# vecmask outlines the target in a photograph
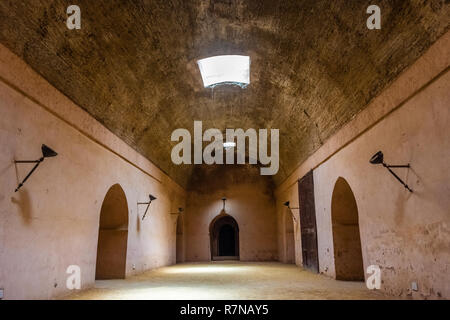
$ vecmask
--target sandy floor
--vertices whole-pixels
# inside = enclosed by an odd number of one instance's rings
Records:
[[[261,263],[215,262],[213,263],[203,263],[181,264],[152,270],[145,273],[122,280],[97,281],[95,287],[69,296],[68,299],[151,299],[172,300],[185,299],[189,300],[204,299],[208,300],[217,299],[235,300],[248,299],[378,299],[388,299],[379,292],[368,290],[363,282],[352,282],[338,281],[306,271],[296,266],[277,263]]]

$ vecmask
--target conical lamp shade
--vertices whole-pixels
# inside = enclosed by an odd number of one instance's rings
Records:
[[[44,144],[43,144],[41,148],[42,152],[44,158],[53,157],[57,156],[57,153],[53,150]]]
[[[379,164],[383,163],[384,157],[383,153],[381,151],[377,152],[370,160],[370,163],[375,164]]]

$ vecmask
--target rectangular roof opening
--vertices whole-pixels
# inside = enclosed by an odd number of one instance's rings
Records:
[[[250,56],[234,55],[221,55],[219,56],[215,56],[203,59],[197,61],[200,70],[204,85],[204,87],[213,87],[219,84],[235,84],[245,88],[250,82]]]

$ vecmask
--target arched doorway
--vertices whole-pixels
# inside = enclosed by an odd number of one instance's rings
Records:
[[[211,222],[210,229],[211,258],[213,260],[239,260],[239,230],[238,225],[235,219],[228,215],[220,215]]]
[[[182,214],[178,214],[176,229],[176,263],[180,263],[184,262],[184,233],[183,218]]]
[[[99,228],[96,267],[96,279],[121,279],[125,278],[126,270],[127,241],[128,233],[128,207],[125,193],[119,184],[114,184],[108,191],[105,197],[101,208]]]
[[[332,216],[333,241],[335,265],[336,279],[340,280],[359,281],[364,281],[364,273],[361,244],[358,215],[358,211],[356,201],[350,186],[344,178],[339,177],[336,183],[333,191],[331,208]]]
[[[295,263],[295,244],[294,227],[294,223],[292,215],[291,209],[287,208],[284,208],[284,219],[285,241],[285,263]]]

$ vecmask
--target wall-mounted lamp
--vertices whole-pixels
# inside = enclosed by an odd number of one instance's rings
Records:
[[[184,209],[180,207],[179,209],[178,207],[178,212],[170,213],[171,214],[177,214],[177,215],[181,214],[184,210]]]
[[[382,164],[406,189],[412,193],[413,191],[406,183],[402,181],[402,179],[395,174],[390,168],[410,168],[410,164],[404,165],[387,165],[384,161],[384,156],[382,152],[383,151],[379,151],[370,159],[370,163],[373,164]]]
[[[34,167],[32,169],[18,186],[15,190],[16,193],[23,185],[26,181],[32,174],[40,164],[42,162],[46,159],[45,158],[55,157],[57,154],[56,152],[44,144],[41,146],[42,156],[40,159],[36,160],[17,160],[13,162],[17,164],[20,163],[36,163]]]
[[[149,202],[139,202],[136,204],[141,205],[147,205],[147,207],[144,214],[142,218],[143,221],[146,215],[150,205],[152,201],[156,200],[157,198],[150,194],[149,197]]]
[[[223,202],[223,211],[225,211],[225,204],[227,199],[224,197],[221,199]]]
[[[299,209],[301,208],[291,208],[290,205],[290,201],[286,201],[286,202],[282,204],[287,207],[289,210],[290,208],[290,211],[295,222],[296,221],[297,221],[295,216],[292,211],[292,210]]]

